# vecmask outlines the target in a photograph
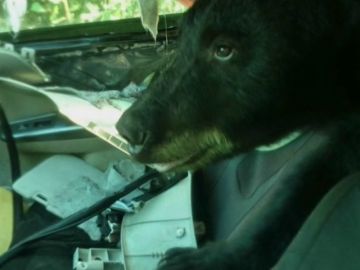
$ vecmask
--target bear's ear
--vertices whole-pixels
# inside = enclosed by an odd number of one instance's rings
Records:
[[[354,89],[355,84],[357,89],[360,89],[360,1],[356,0],[346,0],[344,1],[340,1],[343,5],[341,10],[340,8],[338,12],[342,12],[342,16],[338,16],[338,25],[344,25],[343,29],[338,30],[338,35],[334,39],[337,43],[340,49],[340,53],[337,56],[337,65],[341,73],[341,78],[344,84],[349,87]],[[358,95],[360,98],[360,90]]]
[[[194,4],[195,0],[177,0],[186,7],[190,7]]]

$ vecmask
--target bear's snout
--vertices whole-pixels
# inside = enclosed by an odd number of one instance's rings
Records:
[[[126,139],[129,144],[129,153],[132,155],[136,155],[140,153],[143,149],[150,136],[151,131],[147,128],[146,124],[146,120],[144,117],[129,110],[129,111],[125,112],[117,124],[116,127],[120,135],[125,139]]]

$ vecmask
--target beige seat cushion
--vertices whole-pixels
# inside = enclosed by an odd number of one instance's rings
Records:
[[[12,239],[13,231],[13,204],[12,193],[4,188],[0,188],[0,255],[4,253],[9,247]]]

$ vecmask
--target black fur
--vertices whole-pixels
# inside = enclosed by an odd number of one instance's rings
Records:
[[[359,83],[360,59],[360,0],[198,0],[185,16],[182,24],[178,52],[169,58],[169,62],[141,99],[124,115],[118,126],[119,131],[139,146],[133,156],[143,163],[160,163],[176,161],[191,156],[189,160],[174,169],[197,168],[212,160],[270,143],[295,130],[304,129],[315,129],[326,137],[326,145],[313,158],[302,163],[304,170],[302,174],[293,176],[293,180],[278,184],[266,196],[265,201],[269,206],[258,211],[256,220],[245,222],[245,232],[238,241],[210,245],[198,250],[172,250],[158,268],[162,270],[193,269],[268,269],[274,265],[303,221],[319,200],[337,181],[359,169],[360,151]],[[226,139],[217,145],[217,141],[204,143],[199,135],[217,129]],[[234,53],[230,59],[223,61],[218,60],[215,55],[219,47],[232,48]],[[169,147],[184,134],[189,134],[181,150]],[[218,151],[226,142],[232,142],[225,152]],[[308,199],[304,202],[301,198],[305,193]],[[258,220],[267,220],[260,226]],[[163,148],[171,150],[163,152]]]

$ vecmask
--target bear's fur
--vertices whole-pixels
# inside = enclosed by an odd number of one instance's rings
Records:
[[[291,185],[279,186],[268,199],[269,209],[259,213],[259,220],[267,220],[264,224],[249,228],[247,236],[238,241],[212,244],[198,250],[177,249],[169,252],[158,268],[162,270],[193,269],[268,269],[273,266],[303,221],[322,195],[340,179],[360,169],[360,120],[359,115],[360,81],[360,0],[198,0],[185,15],[181,25],[181,33],[177,52],[169,57],[167,66],[161,70],[146,92],[124,115],[118,125],[119,131],[133,144],[132,155],[141,162],[172,170],[199,169],[214,160],[249,150],[257,146],[269,144],[296,130],[312,129],[323,133],[327,140],[327,146],[310,161],[304,161],[304,173],[294,177]],[[298,219],[290,221],[285,218],[290,211],[299,211]],[[302,204],[297,203],[303,194],[308,194],[307,202]],[[282,230],[286,231],[273,240],[271,234]],[[313,191],[314,183],[322,183],[317,191]]]

